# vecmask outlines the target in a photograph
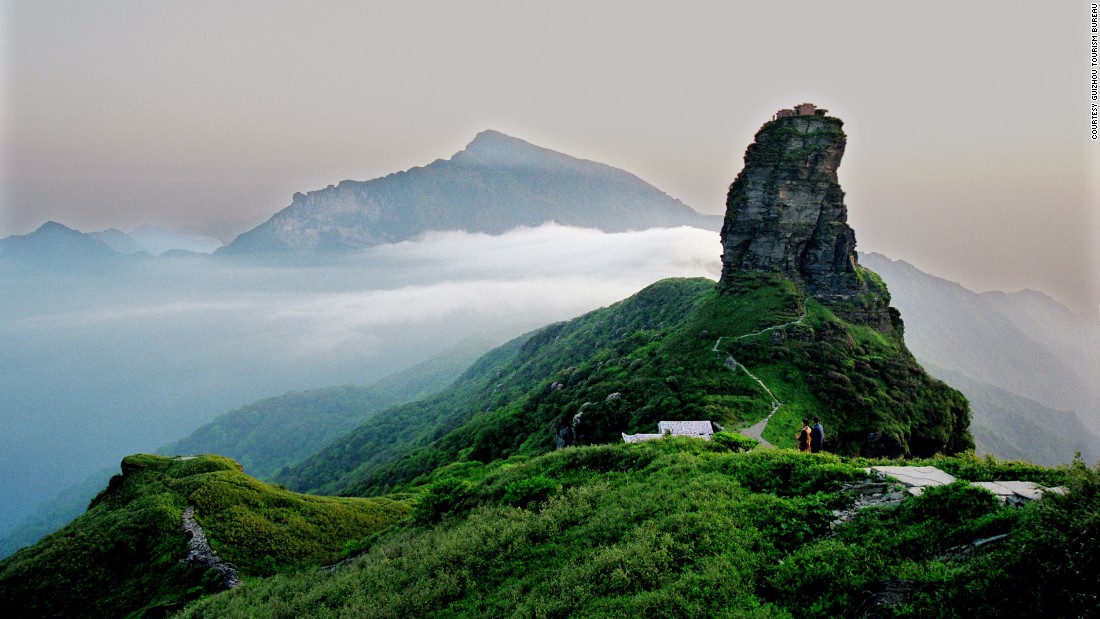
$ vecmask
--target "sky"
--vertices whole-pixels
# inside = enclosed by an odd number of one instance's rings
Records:
[[[561,152],[627,169],[702,212],[722,213],[727,189],[756,130],[776,109],[811,100],[844,120],[849,141],[840,176],[860,250],[880,252],[976,290],[1040,289],[1095,321],[1100,307],[1100,144],[1090,138],[1089,2],[947,1],[738,2],[566,1],[170,2],[155,1],[51,2],[1,0],[0,19],[0,236],[28,233],[49,219],[86,231],[148,223],[229,240],[290,204],[291,195],[346,180],[365,180],[451,156],[482,130],[491,128]]]

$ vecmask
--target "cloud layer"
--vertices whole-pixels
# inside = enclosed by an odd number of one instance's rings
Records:
[[[0,438],[0,467],[7,473],[0,489],[0,533],[39,501],[98,467],[113,466],[127,453],[153,450],[233,407],[283,392],[339,384],[365,384],[473,339],[496,344],[534,328],[616,302],[658,279],[674,276],[718,276],[720,247],[716,233],[689,228],[611,234],[547,225],[496,236],[448,232],[307,266],[203,259],[160,259],[104,281],[50,276],[0,281],[0,344],[6,352],[0,364],[0,419],[7,431]]]

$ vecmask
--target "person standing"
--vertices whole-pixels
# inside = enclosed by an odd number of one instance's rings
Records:
[[[810,432],[810,449],[811,453],[819,453],[822,448],[824,437],[823,428],[818,417],[814,416],[813,421],[814,424]]]
[[[801,452],[806,452],[810,450],[810,445],[811,429],[809,426],[809,420],[806,418],[802,418],[802,428],[795,436],[798,450]]]

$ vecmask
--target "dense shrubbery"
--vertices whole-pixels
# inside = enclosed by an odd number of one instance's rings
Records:
[[[444,478],[433,483],[423,492],[419,500],[414,506],[411,514],[415,522],[423,524],[435,523],[459,508],[473,496],[473,487],[469,482],[455,478]]]
[[[561,485],[554,480],[540,475],[536,475],[531,477],[513,482],[507,485],[501,503],[517,507],[526,507],[543,503],[550,497],[556,494],[561,489]]]
[[[425,492],[450,498],[461,484],[461,498],[438,524],[409,524],[371,539],[363,555],[336,573],[282,574],[190,605],[185,617],[491,616],[834,617],[868,601],[868,589],[900,587],[902,604],[876,608],[881,616],[1078,616],[1095,610],[1094,576],[1100,494],[1100,471],[1082,466],[1060,470],[1072,491],[1020,509],[1003,506],[986,491],[960,484],[930,489],[896,509],[870,508],[845,525],[832,530],[833,511],[850,505],[841,486],[864,477],[864,461],[774,449],[732,454],[716,444],[692,439],[669,439],[636,444],[565,449],[540,457],[449,470],[469,474],[430,483]],[[985,460],[986,474],[1012,477],[1017,466]],[[1004,533],[1009,537],[974,550],[969,542]],[[966,466],[967,458],[940,459],[942,466]],[[523,498],[544,490],[548,494],[525,504]]]
[[[864,591],[892,586],[905,592],[905,601],[884,616],[939,617],[1088,617],[1100,611],[1100,596],[1095,587],[1095,577],[1100,571],[1100,562],[1093,551],[1100,539],[1100,470],[1077,465],[1050,471],[1068,481],[1069,495],[1048,495],[1044,500],[1019,510],[1003,506],[986,491],[960,483],[930,489],[893,510],[867,510],[855,521],[838,529],[836,537],[802,548],[771,573],[769,584],[776,596],[786,591],[805,616],[837,617],[851,604],[867,600]],[[985,460],[985,477],[1013,478],[1020,466]],[[1003,533],[1008,536],[978,549],[968,544],[977,539],[990,539]],[[939,464],[945,468],[967,466],[965,459],[940,459]]]

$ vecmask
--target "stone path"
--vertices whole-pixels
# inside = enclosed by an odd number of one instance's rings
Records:
[[[1047,488],[1033,482],[1021,481],[997,481],[995,482],[971,482],[971,485],[982,487],[990,491],[1004,502],[1015,503],[1025,500],[1032,501],[1040,499],[1045,491],[1061,494],[1066,490],[1062,487]]]
[[[771,399],[771,411],[764,419],[751,426],[739,430],[739,434],[758,440],[762,446],[774,448],[776,446],[762,438],[762,432],[772,417],[783,404],[771,391],[763,381],[749,371],[747,367],[737,361],[732,355],[728,355],[725,361],[725,366],[735,371],[739,368],[745,372],[748,376],[758,383]],[[802,315],[796,320],[766,328],[751,333],[732,338],[738,340],[758,335],[778,329],[802,323],[807,315],[807,309],[804,301]],[[712,348],[713,352],[719,353],[719,347],[722,340],[726,336],[719,336]]]
[[[866,469],[867,473],[880,479],[893,478],[906,487],[908,493],[915,496],[921,494],[925,487],[950,484],[956,481],[955,477],[937,468],[930,466],[876,466]],[[993,482],[969,482],[971,485],[987,489],[1006,503],[1017,503],[1041,499],[1044,492],[1064,493],[1065,489],[1061,487],[1048,488],[1034,482],[1020,481],[997,481]]]
[[[955,477],[941,470],[931,466],[875,466],[867,469],[868,474],[873,475],[881,479],[892,477],[906,487],[909,494],[919,495],[925,487],[950,484],[956,481]]]
[[[831,527],[840,526],[867,507],[894,507],[905,501],[908,497],[920,495],[925,488],[953,483],[957,478],[933,466],[875,466],[864,469],[871,478],[863,482],[848,484],[842,487],[842,492],[855,496],[852,506],[843,510],[834,510]],[[994,482],[968,482],[973,486],[985,488],[991,491],[1004,503],[1017,506],[1029,501],[1039,500],[1045,492],[1064,493],[1065,489],[1061,487],[1047,488],[1032,482],[1016,481],[998,481]],[[1004,536],[975,541],[961,550],[970,551],[983,544],[1001,540]],[[893,478],[897,482],[887,482],[887,478]]]

